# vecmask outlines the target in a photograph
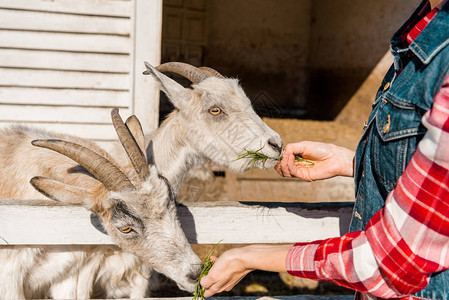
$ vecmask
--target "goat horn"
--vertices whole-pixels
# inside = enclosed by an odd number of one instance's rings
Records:
[[[124,173],[107,159],[101,156],[92,150],[80,145],[70,142],[54,139],[48,139],[46,140],[35,140],[31,142],[35,146],[46,148],[57,152],[72,159],[81,165],[106,187],[109,190],[118,192],[129,189],[135,189],[134,186]]]
[[[149,174],[148,164],[147,163],[143,153],[136,141],[132,135],[129,129],[123,122],[119,114],[118,108],[113,108],[111,112],[112,121],[120,141],[126,152],[138,175],[141,180],[144,181],[148,178]]]
[[[168,62],[170,63],[165,63],[156,67],[157,70],[161,72],[172,72],[180,75],[188,79],[195,84],[199,83],[208,77],[211,77],[207,73],[199,69],[198,68],[188,64],[179,62]]]
[[[225,78],[224,76],[214,69],[209,67],[199,67],[199,69],[203,71],[212,76],[220,78]]]
[[[137,117],[135,115],[131,115],[125,122],[125,124],[131,134],[142,152],[142,154],[145,148],[145,139],[141,124]]]

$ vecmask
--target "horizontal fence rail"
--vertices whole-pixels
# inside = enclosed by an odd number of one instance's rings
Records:
[[[230,244],[249,243],[284,243],[305,242],[339,236],[346,233],[350,220],[352,209],[352,203],[271,203],[249,202],[196,202],[178,206],[178,215],[189,242],[193,244],[214,244],[220,241]],[[6,200],[0,200],[0,244],[7,245],[62,245],[114,244],[103,229],[97,217],[82,207],[60,205],[55,202],[32,200]]]

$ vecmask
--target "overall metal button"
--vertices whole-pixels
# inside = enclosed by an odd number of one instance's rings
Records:
[[[385,134],[389,134],[388,133],[390,129],[390,125],[391,121],[390,113],[388,116],[387,122],[384,127],[383,129],[383,133]]]

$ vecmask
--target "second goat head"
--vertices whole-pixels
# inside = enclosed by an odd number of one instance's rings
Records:
[[[213,69],[204,67],[198,68],[184,63],[172,62],[163,64],[155,68],[148,63],[145,63],[147,69],[143,74],[151,74],[160,84],[162,89],[176,108],[161,127],[176,120],[180,125],[177,129],[178,138],[190,147],[195,155],[199,154],[210,159],[217,164],[235,172],[241,172],[250,167],[248,159],[237,159],[248,151],[259,151],[270,158],[263,167],[274,167],[282,151],[282,142],[280,136],[268,126],[255,112],[252,107],[251,102],[239,84],[237,79],[226,78]],[[185,88],[161,72],[172,72],[185,77],[193,83],[192,88]]]

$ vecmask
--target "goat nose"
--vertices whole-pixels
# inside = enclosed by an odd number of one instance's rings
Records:
[[[282,151],[282,145],[283,145],[282,141],[279,141],[279,142],[272,138],[271,137],[268,141],[268,145],[272,147],[275,151],[279,152],[279,155]]]
[[[200,272],[194,271],[192,272],[187,275],[188,279],[195,281],[197,280],[200,275]]]

